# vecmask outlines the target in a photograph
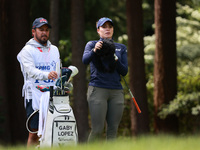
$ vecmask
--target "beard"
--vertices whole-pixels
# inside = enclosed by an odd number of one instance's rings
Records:
[[[47,43],[48,39],[49,38],[45,35],[44,35],[39,38],[36,33],[36,38],[39,42],[39,43],[43,44],[43,45]],[[44,39],[44,37],[45,37],[45,38]]]

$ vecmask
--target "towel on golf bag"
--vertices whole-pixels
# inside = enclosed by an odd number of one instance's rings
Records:
[[[42,140],[44,137],[44,132],[46,124],[47,112],[48,112],[49,102],[50,96],[50,92],[44,92],[41,97],[40,100],[39,119],[38,132],[37,134],[39,138],[40,136]]]
[[[31,90],[33,91],[33,95],[32,97],[36,99],[32,104],[34,112],[29,116],[26,122],[26,126],[28,131],[31,133],[38,133],[36,134],[40,137],[42,137],[43,134],[46,121],[47,111],[48,111],[49,101],[50,93],[48,92],[40,92],[41,96],[39,98],[37,93],[40,91],[35,90]],[[33,116],[37,114],[38,111],[39,113],[39,118],[38,131],[33,131],[30,127],[30,121],[32,120]]]

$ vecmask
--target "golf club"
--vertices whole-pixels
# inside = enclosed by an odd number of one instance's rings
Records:
[[[130,94],[135,105],[138,112],[139,113],[141,113],[141,111],[132,93],[124,77],[122,76],[123,79],[127,88],[128,88]]]

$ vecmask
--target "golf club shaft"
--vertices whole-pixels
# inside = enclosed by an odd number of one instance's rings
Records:
[[[130,94],[135,105],[138,112],[139,113],[141,113],[141,111],[138,104],[137,105],[137,100],[136,102],[135,98],[132,93],[124,77],[122,76],[123,79],[127,88],[128,88]]]
[[[62,89],[62,85],[63,87],[62,82],[62,63],[60,58],[60,69],[61,77],[60,75],[61,83],[61,91]]]
[[[141,111],[138,104],[137,103],[130,89],[129,88],[129,92],[135,105],[138,112],[139,113],[141,113]]]

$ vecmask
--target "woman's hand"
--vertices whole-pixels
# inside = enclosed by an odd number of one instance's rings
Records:
[[[102,48],[103,41],[99,41],[95,44],[95,48],[92,50],[95,52],[100,49]]]

